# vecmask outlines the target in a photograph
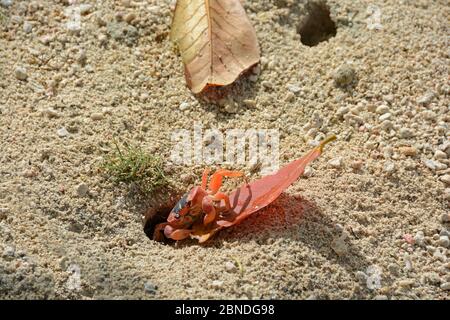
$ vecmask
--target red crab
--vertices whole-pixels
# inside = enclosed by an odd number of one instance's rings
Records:
[[[175,240],[182,240],[189,237],[194,238],[203,243],[221,229],[232,226],[239,223],[255,212],[267,206],[280,196],[282,192],[286,189],[302,175],[306,166],[322,154],[324,145],[336,139],[334,135],[323,141],[315,148],[301,158],[286,165],[274,174],[263,177],[250,183],[245,183],[239,188],[231,192],[229,196],[219,191],[224,177],[243,177],[243,172],[219,169],[212,175],[207,189],[209,169],[205,169],[202,178],[202,184],[193,188],[182,197],[169,214],[166,222],[158,224],[155,229],[153,239],[160,239],[162,230],[165,237]]]

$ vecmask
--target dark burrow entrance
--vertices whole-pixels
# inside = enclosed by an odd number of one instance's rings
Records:
[[[167,244],[173,244],[174,241],[165,237],[162,231],[158,232],[155,232],[156,228],[158,224],[166,222],[169,215],[174,206],[177,202],[177,198],[171,197],[169,200],[160,202],[156,205],[149,208],[144,215],[144,219],[143,223],[144,227],[144,232],[149,239],[153,240]]]
[[[330,15],[330,11],[328,7],[325,2],[319,1],[309,1],[306,6],[307,11],[307,15],[303,22],[299,26],[297,30],[301,37],[301,42],[308,46],[316,46],[321,42],[326,41],[331,38],[335,36],[337,32],[337,28],[335,22],[331,19]]]

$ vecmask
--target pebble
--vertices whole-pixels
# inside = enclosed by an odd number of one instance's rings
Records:
[[[434,158],[438,160],[443,160],[447,159],[447,154],[444,152],[440,150],[437,150],[434,155]]]
[[[364,164],[364,162],[360,160],[354,160],[356,161],[352,161],[351,165],[350,163],[351,168],[355,170],[356,171],[361,170],[363,168]]]
[[[76,188],[76,192],[79,197],[84,197],[88,193],[89,189],[86,183],[80,183]]]
[[[425,238],[424,233],[423,231],[419,231],[415,234],[414,239],[415,243],[420,246],[423,246],[425,243]]]
[[[0,0],[0,5],[4,7],[9,7],[13,4],[13,0]]]
[[[418,98],[417,102],[418,104],[427,105],[434,99],[435,95],[435,93],[431,91],[429,91],[422,96]]]
[[[222,287],[224,282],[220,280],[214,280],[211,285],[213,288],[218,289]]]
[[[54,109],[50,107],[44,110],[44,114],[49,118],[55,118],[59,117],[59,116],[58,112]]]
[[[80,4],[79,6],[80,14],[83,15],[87,15],[91,10],[93,6],[90,4]]]
[[[95,113],[91,114],[91,119],[95,121],[98,121],[103,119],[104,117],[103,113]]]
[[[392,115],[392,114],[388,112],[389,113],[386,113],[380,116],[379,119],[381,122],[382,122],[389,119]]]
[[[374,300],[389,300],[389,298],[385,295],[378,295],[374,297]]]
[[[29,33],[31,33],[33,26],[30,22],[26,21],[25,21],[23,25],[23,28],[24,32],[28,34]]]
[[[441,217],[441,221],[442,223],[446,223],[450,222],[450,215],[449,213],[445,213],[444,214],[443,213]]]
[[[404,280],[400,280],[398,283],[399,286],[403,288],[408,288],[412,287],[415,283],[416,282],[412,279],[408,279]]]
[[[332,159],[328,161],[328,164],[333,168],[338,169],[342,167],[342,161],[343,161],[341,157],[337,157],[337,158]]]
[[[227,261],[225,264],[225,270],[228,272],[235,272],[237,269],[235,263],[230,261]]]
[[[386,121],[383,121],[381,125],[383,130],[388,131],[392,130],[394,128],[394,124],[389,120],[384,120]]]
[[[300,92],[301,90],[301,89],[298,85],[292,84],[288,84],[287,87],[287,89],[291,92],[295,94]]]
[[[72,34],[79,34],[81,30],[81,23],[77,21],[68,21],[65,25],[67,30]]]
[[[343,234],[338,237],[334,238],[331,244],[331,247],[335,253],[339,256],[341,256],[345,255],[348,251],[349,250],[347,245],[345,242],[346,236],[347,235]]]
[[[356,277],[359,282],[365,283],[367,280],[367,276],[364,272],[360,271],[357,271],[355,274]]]
[[[152,283],[148,281],[144,284],[144,291],[150,294],[156,294],[157,288],[157,286]]]
[[[314,173],[313,169],[309,166],[307,166],[304,171],[303,176],[306,178],[312,177],[314,174]]]
[[[450,174],[446,174],[442,176],[441,175],[440,180],[443,182],[447,185],[450,185]]]
[[[387,173],[391,173],[395,171],[395,163],[391,161],[386,161],[383,166],[383,171]]]
[[[450,241],[448,236],[440,236],[439,241],[440,242],[438,242],[441,247],[448,248],[450,244]]]
[[[440,286],[441,289],[447,291],[449,291],[450,289],[450,282],[445,282],[444,284],[443,282]]]
[[[61,137],[65,137],[69,135],[69,133],[65,127],[63,127],[57,130],[57,132],[58,136]]]
[[[185,110],[189,109],[190,105],[188,102],[184,102],[180,104],[179,108],[181,111],[185,111]]]
[[[136,19],[136,14],[132,12],[130,14],[129,12],[126,16],[125,14],[124,20],[125,22],[130,23],[134,20]]]
[[[417,153],[417,149],[413,147],[400,147],[399,149],[400,151],[403,155],[412,157],[416,155]]]
[[[389,112],[389,107],[386,105],[381,105],[376,108],[376,113],[381,115],[385,114]]]
[[[344,64],[335,70],[333,77],[335,85],[339,87],[344,87],[349,85],[355,80],[356,76],[356,72],[354,68],[348,64]]]
[[[399,133],[400,137],[405,139],[410,138],[412,138],[414,136],[414,132],[410,129],[406,128],[401,128]]]
[[[19,66],[15,68],[15,76],[18,80],[25,81],[28,77],[27,71],[26,68]]]
[[[15,253],[15,247],[13,246],[8,245],[6,246],[5,246],[2,256],[6,258],[10,258],[14,257]]]
[[[107,25],[107,31],[110,36],[115,40],[124,42],[128,45],[133,45],[137,41],[138,35],[138,31],[135,27],[130,25],[125,22],[112,22]]]

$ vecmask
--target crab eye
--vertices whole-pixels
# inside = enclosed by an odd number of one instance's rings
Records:
[[[179,219],[180,218],[180,214],[178,213],[176,213],[175,216],[176,219]]]

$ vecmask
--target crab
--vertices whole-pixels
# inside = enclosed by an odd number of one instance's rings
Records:
[[[154,235],[154,239],[159,238],[162,231],[165,237],[174,240],[182,240],[190,237],[194,237],[195,232],[213,225],[214,222],[223,214],[229,213],[231,208],[229,196],[223,192],[219,191],[224,177],[228,177],[235,178],[244,176],[243,172],[219,169],[212,175],[208,185],[208,177],[211,169],[206,168],[203,173],[201,186],[195,186],[188,192],[182,196],[170,213],[166,222],[158,224],[155,228]]]
[[[302,175],[307,165],[321,155],[326,144],[336,139],[334,135],[325,139],[317,146],[302,157],[289,163],[272,175],[268,175],[249,183],[245,178],[245,183],[228,195],[219,191],[224,177],[236,178],[245,177],[243,172],[220,169],[213,174],[208,185],[208,176],[210,171],[207,167],[203,173],[201,186],[194,187],[182,197],[171,211],[166,222],[156,225],[153,236],[153,240],[162,240],[162,233],[167,238],[175,240],[182,240],[190,237],[196,239],[201,243],[205,242],[222,229],[237,225],[254,213],[266,207],[274,201],[292,184]]]

